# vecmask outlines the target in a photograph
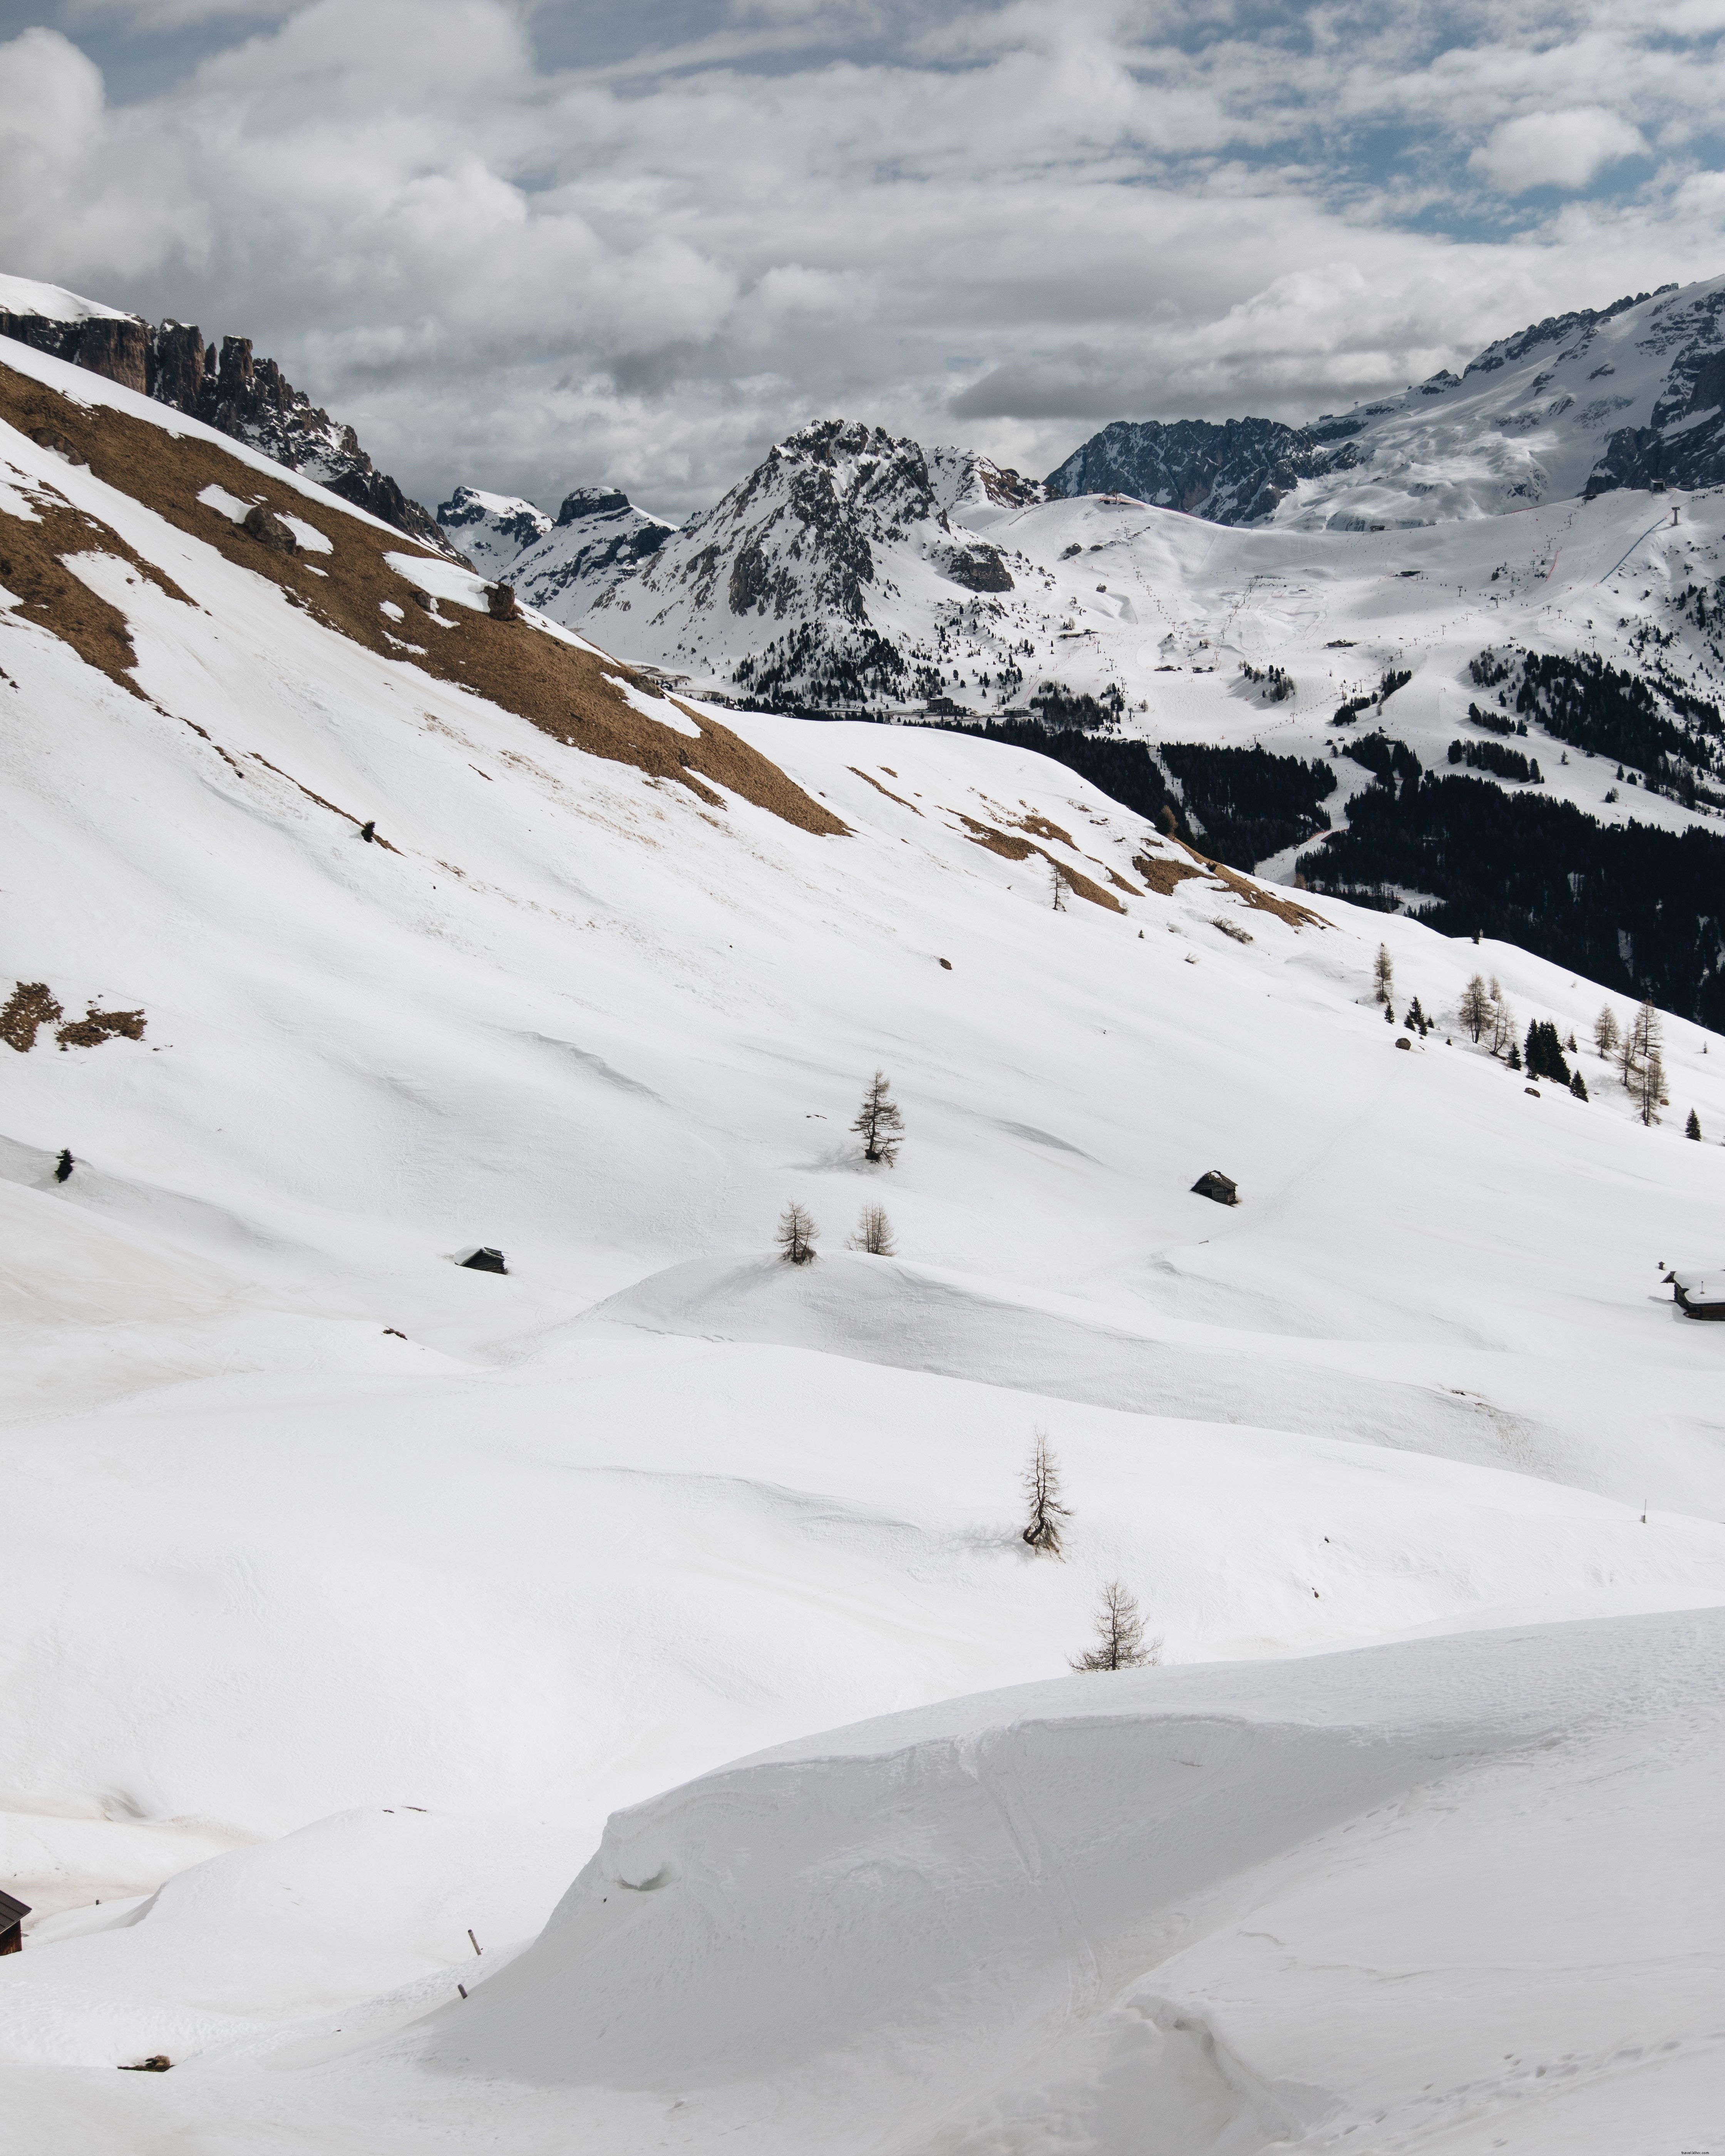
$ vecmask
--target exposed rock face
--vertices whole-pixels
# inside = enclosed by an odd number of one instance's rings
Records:
[[[675,529],[636,509],[625,493],[614,488],[578,488],[566,496],[555,520],[530,501],[491,495],[463,485],[437,511],[439,526],[484,574],[507,574],[526,603],[569,627],[581,621],[604,593],[656,553]]]
[[[953,582],[975,592],[1002,592],[1014,589],[1014,581],[999,551],[991,546],[978,545],[972,547],[954,549],[947,564],[947,573]]]
[[[377,471],[351,427],[340,425],[289,382],[272,360],[254,361],[250,340],[225,336],[219,349],[205,344],[198,327],[168,320],[153,326],[140,318],[94,311],[72,319],[0,309],[0,332],[169,404],[314,480],[404,533],[447,553],[455,552],[424,506],[407,498],[391,476]]]
[[[1301,479],[1347,470],[1361,460],[1347,438],[1362,430],[1363,418],[1326,418],[1304,429],[1260,418],[1168,423],[1116,421],[1086,443],[1047,478],[1048,492],[1065,497],[1090,493],[1120,493],[1226,525],[1267,521]]]

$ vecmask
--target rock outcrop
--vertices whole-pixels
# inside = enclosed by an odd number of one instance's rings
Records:
[[[95,372],[195,418],[323,485],[404,534],[449,554],[455,552],[427,510],[405,495],[393,478],[377,470],[352,428],[337,423],[288,381],[273,359],[256,360],[250,339],[224,336],[219,347],[205,342],[198,327],[167,319],[156,325],[74,300],[83,313],[0,308],[0,334]]]
[[[1276,421],[1250,418],[1217,423],[1189,419],[1173,423],[1115,421],[1086,442],[1047,478],[1049,493],[1068,497],[1095,493],[1122,493],[1159,506],[1178,509],[1217,523],[1239,525],[1268,521],[1301,480],[1348,470],[1361,460],[1348,438],[1361,430],[1363,419],[1326,418],[1305,429]]]

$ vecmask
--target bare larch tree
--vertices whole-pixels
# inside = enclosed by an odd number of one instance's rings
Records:
[[[877,1204],[864,1206],[860,1215],[856,1230],[850,1240],[849,1247],[853,1250],[872,1255],[895,1255],[896,1249],[891,1226],[885,1208]]]
[[[1490,993],[1481,976],[1476,973],[1471,978],[1463,993],[1460,1008],[1461,1021],[1467,1028],[1473,1040],[1476,1043],[1491,1022],[1492,1010]]]
[[[850,1127],[863,1138],[865,1160],[892,1165],[901,1142],[902,1120],[901,1111],[891,1097],[889,1081],[885,1073],[877,1069],[864,1096],[859,1114]]]
[[[808,1212],[798,1201],[790,1201],[781,1216],[775,1235],[783,1262],[798,1265],[812,1262],[818,1256],[814,1246],[819,1236],[819,1229]]]
[[[1070,1666],[1076,1671],[1111,1671],[1142,1666],[1157,1661],[1161,1646],[1160,1639],[1145,1643],[1143,1620],[1135,1599],[1117,1580],[1106,1584],[1095,1622],[1098,1644],[1095,1648],[1072,1660]]]
[[[1374,999],[1378,1004],[1389,1004],[1394,1001],[1394,970],[1393,961],[1386,946],[1380,942],[1373,963],[1375,993]]]
[[[1601,1060],[1608,1060],[1620,1041],[1620,1030],[1615,1014],[1609,1004],[1603,1005],[1594,1025],[1594,1037]]]
[[[1034,1445],[1031,1460],[1024,1475],[1024,1488],[1029,1515],[1021,1538],[1034,1553],[1058,1557],[1061,1555],[1060,1521],[1070,1517],[1070,1509],[1060,1502],[1059,1466],[1049,1447],[1046,1431],[1039,1426],[1034,1432]]]

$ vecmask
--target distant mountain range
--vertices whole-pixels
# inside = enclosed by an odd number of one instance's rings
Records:
[[[150,325],[52,288],[0,280],[0,331],[193,414],[514,590],[521,603],[660,682],[740,709],[982,726],[1073,764],[1145,818],[1191,834],[1233,865],[1526,945],[1598,979],[1650,988],[1671,1009],[1725,1012],[1725,943],[1716,924],[1725,796],[1725,278],[1549,319],[1489,346],[1463,370],[1301,429],[1269,420],[1111,424],[1041,481],[965,449],[923,444],[852,420],[824,419],[789,434],[715,505],[677,528],[608,487],[567,493],[555,516],[531,501],[459,485],[432,518],[376,469],[355,439],[234,337],[217,350],[181,324]]]

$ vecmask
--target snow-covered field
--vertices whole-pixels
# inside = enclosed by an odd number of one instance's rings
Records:
[[[23,2146],[79,2153],[736,2148],[1237,2155],[1276,2147],[1675,2152],[1722,2131],[1716,1830],[1725,1541],[1718,1329],[1681,1318],[1661,1274],[1719,1261],[1725,1068],[1699,1029],[1667,1022],[1668,1111],[1651,1130],[1585,1047],[1590,1103],[1511,1075],[1466,1040],[1456,1004],[1476,968],[1585,1045],[1600,993],[1538,960],[1323,901],[1310,921],[1203,875],[1154,891],[1181,855],[1063,768],[954,736],[721,716],[847,827],[842,837],[568,747],[482,695],[336,633],[265,577],[26,435],[0,429],[2,542],[54,490],[174,581],[187,607],[103,550],[70,564],[131,626],[141,699],[93,670],[26,605],[0,616],[5,983],[44,983],[64,1009],[144,1012],[142,1038],[0,1052],[7,1562],[0,1579],[0,1881],[44,1913],[0,1974],[0,2097]],[[1163,1667],[1071,1676],[1104,1582],[1138,1595]],[[1018,1479],[1043,1427],[1073,1508],[1062,1562],[1025,1549]],[[907,1128],[897,1167],[869,1169],[847,1126],[875,1068],[889,1072]],[[1372,998],[1379,937],[1439,1029],[1405,1051]],[[107,411],[151,417],[142,399],[26,352],[19,369]],[[793,1197],[821,1224],[818,1264],[779,1265],[773,1227]],[[396,552],[450,619],[483,603],[476,581]],[[352,512],[305,485],[305,516],[344,575]],[[891,1211],[897,1257],[843,1248],[869,1203]],[[1191,1194],[1211,1167],[1239,1180],[1237,1209]],[[453,1262],[475,1243],[506,1251],[506,1278]],[[234,497],[267,468],[234,452]]]

